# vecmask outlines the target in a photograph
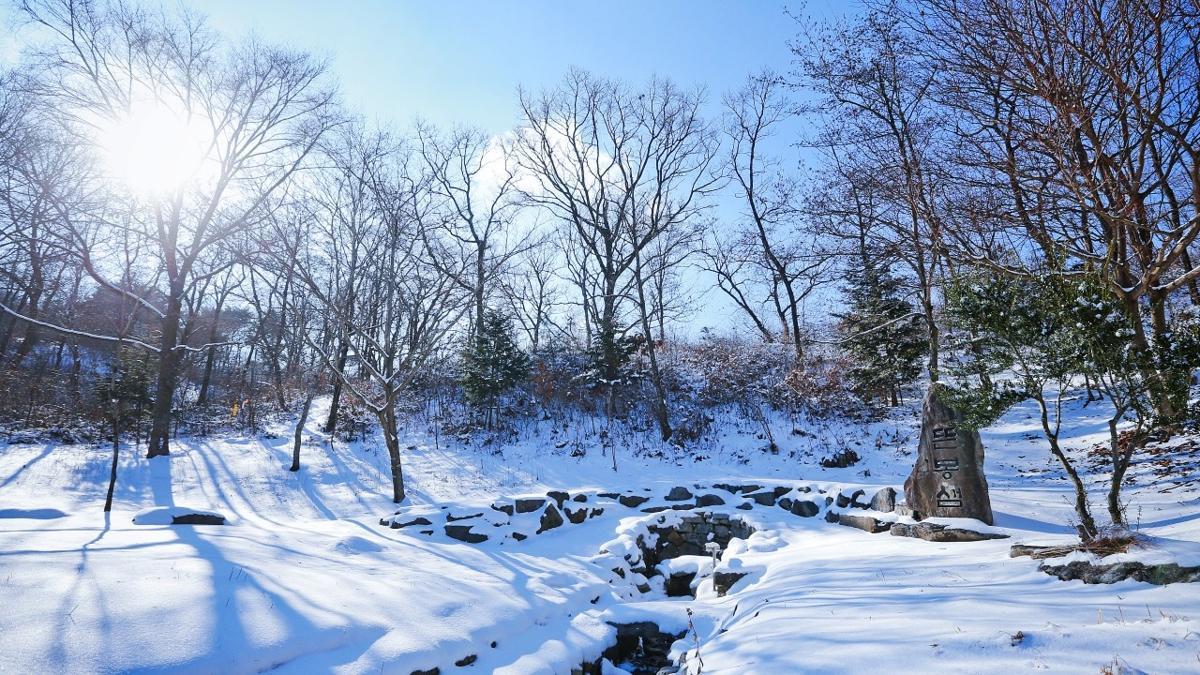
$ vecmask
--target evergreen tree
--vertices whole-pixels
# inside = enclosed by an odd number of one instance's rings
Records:
[[[484,313],[483,320],[473,333],[463,357],[462,385],[466,399],[472,406],[489,408],[495,405],[500,396],[527,377],[529,373],[530,358],[517,344],[511,322],[508,318],[496,312],[489,310]]]
[[[929,346],[912,305],[903,298],[900,282],[886,266],[864,256],[862,267],[850,273],[849,284],[845,290],[849,306],[847,313],[834,315],[841,321],[840,331],[844,337],[843,347],[853,359],[854,364],[848,374],[857,392],[865,398],[877,396],[897,406],[901,387],[918,376],[921,370],[921,360]]]

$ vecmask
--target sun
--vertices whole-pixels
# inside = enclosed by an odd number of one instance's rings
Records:
[[[100,125],[99,142],[103,166],[109,177],[140,196],[155,197],[175,192],[202,177],[206,170],[209,137],[200,120],[159,101],[134,104],[124,113]]]

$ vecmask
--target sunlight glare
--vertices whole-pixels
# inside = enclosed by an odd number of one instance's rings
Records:
[[[153,102],[132,106],[127,114],[101,127],[100,142],[104,164],[111,177],[135,193],[144,196],[155,196],[174,191],[197,179],[202,172],[206,157],[206,139],[204,127],[196,121],[162,103]]]

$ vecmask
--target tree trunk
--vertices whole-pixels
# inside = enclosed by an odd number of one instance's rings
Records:
[[[176,347],[181,315],[181,290],[177,292],[173,288],[167,310],[162,322],[162,334],[159,358],[160,364],[157,380],[155,399],[151,415],[152,423],[149,439],[147,457],[151,458],[169,455],[169,441],[171,433],[172,411],[172,400],[177,381],[180,354]]]
[[[215,363],[216,351],[216,346],[210,346],[207,350],[204,370],[200,389],[197,401],[197,405],[203,405],[207,403],[211,378]],[[208,338],[209,343],[215,343],[217,337],[220,317],[222,310],[222,303],[218,303],[215,309]]]
[[[299,417],[295,427],[294,435],[292,463],[289,470],[293,472],[299,471],[300,467],[300,458],[303,428],[307,420],[310,408],[316,393],[316,389],[314,386],[307,394],[302,405]]]
[[[1119,409],[1115,415],[1108,421],[1110,440],[1110,449],[1113,464],[1111,481],[1107,497],[1107,506],[1110,517],[1114,525],[1122,526],[1126,523],[1120,502],[1120,493],[1124,476],[1128,468],[1134,447],[1134,439],[1130,439],[1130,444],[1125,450],[1121,449],[1117,427],[1118,421],[1124,414],[1125,410]]]
[[[393,485],[393,503],[402,503],[406,496],[402,468],[397,427],[397,422],[393,402],[389,400],[377,414],[389,456],[392,481]]]
[[[331,405],[328,416],[323,428],[324,433],[332,433],[335,429],[339,413],[340,401],[343,386],[341,376],[334,377]],[[335,372],[338,374],[344,373],[346,362],[348,358],[349,342],[343,338],[340,345]]]
[[[104,512],[107,513],[111,511],[118,471],[120,422],[121,407],[119,401],[114,404],[112,460],[111,464],[109,481],[104,508]]]
[[[1066,472],[1073,486],[1075,494],[1075,511],[1080,520],[1078,531],[1082,540],[1089,541],[1094,538],[1098,531],[1093,517],[1090,512],[1085,487],[1076,470],[1059,445],[1057,434],[1050,425],[1046,402],[1043,396],[1035,396],[1039,405],[1043,430],[1050,444],[1052,453]]]

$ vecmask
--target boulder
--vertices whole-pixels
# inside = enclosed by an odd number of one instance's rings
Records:
[[[576,495],[572,499],[572,501],[579,502],[586,502],[588,499],[588,495],[581,493]]]
[[[814,517],[819,513],[820,509],[819,505],[813,501],[805,500],[794,500],[788,510],[794,515],[802,517]]]
[[[586,507],[575,510],[566,507],[564,510],[568,521],[574,524],[581,524],[588,516],[588,510]]]
[[[588,518],[592,518],[597,517],[603,514],[605,510],[603,507],[593,507],[590,511]]]
[[[491,506],[492,509],[510,516],[514,515],[514,506],[510,504],[493,503]]]
[[[923,522],[914,524],[895,523],[891,529],[891,535],[912,537],[934,542],[967,542],[1009,538],[1004,534],[979,532],[962,528],[955,528],[933,523]]]
[[[621,496],[619,493],[611,492],[601,492],[596,495],[601,498],[612,499],[617,499]]]
[[[748,498],[760,505],[767,506],[771,506],[775,504],[776,497],[773,491],[763,491],[747,495]]]
[[[726,503],[724,499],[717,495],[713,494],[705,494],[696,498],[696,507],[704,507],[722,505]]]
[[[475,513],[471,514],[446,514],[446,521],[451,522],[476,518],[482,515],[482,513]]]
[[[753,504],[749,502],[743,502],[735,507],[736,509],[741,510],[750,510],[753,508]]]
[[[869,504],[866,502],[862,501],[865,496],[865,490],[861,489],[858,489],[850,494],[850,505],[859,508],[868,508]]]
[[[1129,579],[1157,585],[1186,582],[1200,582],[1200,567],[1187,567],[1172,563],[1148,565],[1135,561],[1107,564],[1096,564],[1086,561],[1077,560],[1063,565],[1054,565],[1042,564],[1039,569],[1062,580],[1080,580],[1087,584],[1108,584]]]
[[[633,495],[622,495],[617,498],[620,504],[629,508],[635,508],[650,500],[648,497]]]
[[[904,486],[907,504],[924,517],[949,517],[978,519],[990,525],[994,523],[986,479],[983,471],[984,451],[978,431],[964,427],[962,414],[941,401],[946,391],[945,385],[934,383],[926,395],[923,406],[921,432],[916,463]]]
[[[747,494],[761,489],[761,486],[752,484],[746,485],[738,485],[723,483],[718,483],[713,485],[714,488],[721,489],[734,494]]]
[[[693,498],[693,494],[688,488],[681,486],[674,486],[669,492],[665,498],[668,501],[684,501]]]
[[[432,525],[432,523],[429,519],[422,517],[419,517],[405,522],[400,519],[393,519],[390,524],[391,529],[398,529],[414,525],[421,525],[425,526]]]
[[[896,490],[890,487],[877,491],[870,501],[870,509],[882,512],[892,512],[895,508]]]
[[[516,499],[515,506],[516,513],[529,513],[539,510],[545,503],[545,499],[541,498],[526,498],[522,499]]]
[[[839,525],[856,528],[873,534],[887,531],[893,527],[893,523],[877,519],[869,516],[861,515],[837,514],[836,521]]]
[[[562,509],[563,503],[571,496],[566,491],[552,490],[546,493],[549,498],[554,499],[558,507]]]
[[[551,529],[558,527],[565,524],[560,511],[552,504],[546,506],[546,510],[542,513],[539,524],[539,528],[536,533],[540,534]]]
[[[444,525],[446,535],[454,539],[468,543],[477,544],[488,540],[488,536],[482,534],[471,532],[471,525]]]
[[[225,519],[222,515],[211,513],[189,513],[178,515],[172,517],[171,524],[196,525],[225,525]]]

